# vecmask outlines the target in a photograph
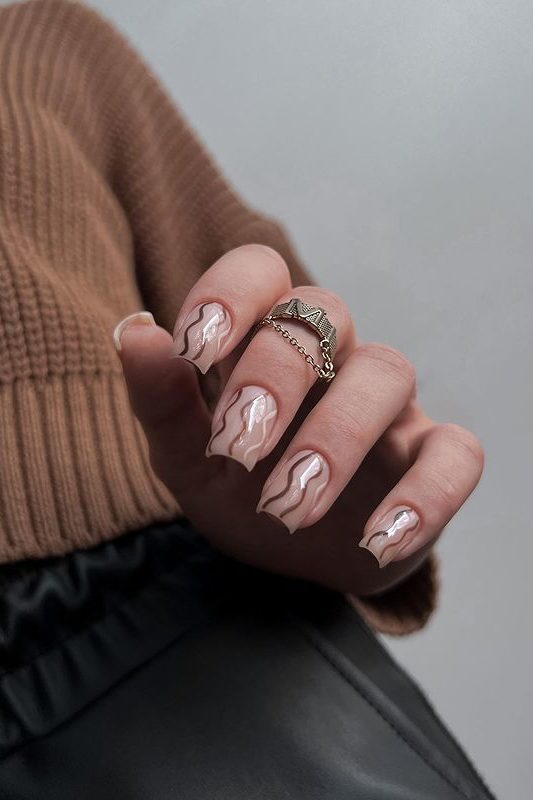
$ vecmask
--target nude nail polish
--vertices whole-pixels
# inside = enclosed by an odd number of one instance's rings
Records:
[[[420,522],[418,514],[412,509],[408,507],[396,507],[389,512],[376,527],[375,526],[363,536],[359,546],[366,549],[373,554],[381,569],[397,558],[400,553],[411,543],[419,528]]]
[[[175,358],[181,357],[194,364],[205,374],[212,365],[217,357],[225,340],[231,331],[231,321],[228,311],[220,304],[216,302],[198,304],[188,315],[175,333],[171,356]]]
[[[272,395],[262,387],[248,386],[240,389],[233,395],[223,412],[215,415],[212,435],[206,449],[207,457],[216,454],[230,457],[240,462],[250,471],[265,452],[277,413],[276,403]]]
[[[156,325],[153,315],[147,311],[140,311],[129,315],[120,321],[116,326],[113,332],[113,339],[116,350],[120,352],[122,348],[121,341],[121,337],[126,329],[131,326],[138,326],[143,325],[152,326]]]
[[[305,450],[297,453],[285,462],[265,487],[257,509],[258,513],[263,512],[272,516],[284,524],[291,534],[304,523],[316,506],[329,480],[329,467],[325,459],[320,454],[313,450]]]

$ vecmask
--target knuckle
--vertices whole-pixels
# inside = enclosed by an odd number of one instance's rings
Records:
[[[329,438],[333,441],[339,441],[343,443],[343,446],[353,447],[354,445],[358,448],[365,447],[365,443],[367,426],[365,424],[366,415],[355,409],[347,406],[343,408],[338,408],[335,414],[331,419],[330,424]]]
[[[476,436],[470,431],[454,423],[443,423],[438,426],[440,432],[452,446],[456,447],[463,454],[473,461],[476,466],[482,468],[484,461],[484,452],[482,444]]]
[[[401,352],[385,344],[377,343],[368,343],[361,345],[358,349],[358,354],[371,359],[376,362],[381,369],[393,377],[399,378],[413,387],[416,382],[416,373],[415,368],[411,361]]]
[[[457,498],[460,493],[460,487],[453,476],[447,475],[437,471],[427,471],[425,477],[425,481],[429,496],[431,496],[433,503],[437,506],[441,506],[445,508],[454,508],[457,504]]]

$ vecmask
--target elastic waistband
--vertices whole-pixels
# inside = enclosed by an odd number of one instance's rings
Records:
[[[70,717],[123,678],[131,671],[192,628],[216,617],[219,610],[230,604],[230,593],[221,590],[221,582],[227,582],[227,561],[214,553],[186,523],[155,525],[93,549],[46,562],[23,574],[13,575],[3,588],[0,603],[0,759],[28,741],[43,735]]]

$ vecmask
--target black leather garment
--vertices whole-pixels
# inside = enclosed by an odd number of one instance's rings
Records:
[[[438,800],[491,798],[469,761],[437,717],[417,687],[393,661],[343,598],[318,588],[269,576],[233,563],[214,552],[184,523],[151,527],[92,550],[45,562],[14,578],[5,567],[0,606],[0,797],[4,800],[300,800],[331,798],[338,800]]]

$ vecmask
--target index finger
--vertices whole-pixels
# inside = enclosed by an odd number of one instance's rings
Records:
[[[204,375],[212,365],[228,355],[239,343],[249,331],[251,327],[267,313],[278,297],[289,289],[291,284],[288,267],[283,259],[276,251],[264,245],[251,244],[239,247],[227,253],[205,272],[190,291],[178,315],[174,329],[172,355],[183,358],[195,364]]]

